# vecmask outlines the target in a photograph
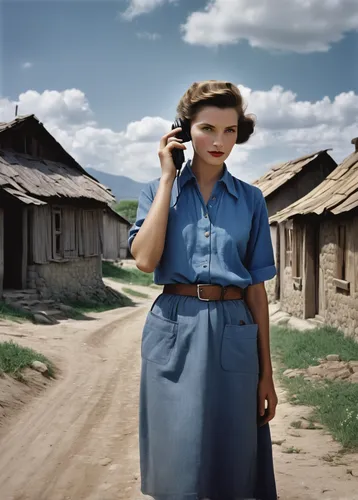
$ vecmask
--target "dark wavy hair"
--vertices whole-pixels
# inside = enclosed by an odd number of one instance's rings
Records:
[[[242,96],[237,86],[229,82],[217,80],[205,80],[207,81],[194,82],[181,98],[177,107],[177,116],[183,120],[191,121],[202,108],[209,105],[218,107],[223,109],[228,108],[235,108],[238,113],[238,134],[236,143],[241,144],[247,142],[249,138],[254,131],[255,125],[255,119],[253,114],[245,114],[246,107]]]

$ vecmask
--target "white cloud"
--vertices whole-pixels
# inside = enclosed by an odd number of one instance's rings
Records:
[[[129,21],[133,20],[137,16],[150,13],[150,12],[166,3],[172,3],[178,0],[130,0],[130,3],[126,10],[121,14],[121,17],[126,20]]]
[[[246,40],[251,46],[269,50],[290,51],[301,53],[320,52],[327,52],[333,43],[340,41],[346,33],[358,29],[358,17],[357,0],[276,0],[272,1],[264,0],[209,0],[205,10],[191,13],[182,27],[183,39],[188,43],[211,47],[215,46],[233,44]]]
[[[33,67],[33,63],[28,61],[29,62],[25,62],[20,66],[24,69],[29,69]]]
[[[164,119],[160,117],[143,117],[140,121],[132,122],[128,124],[125,135],[126,139],[130,141],[138,141],[149,142],[155,140],[160,137],[167,133],[171,128],[171,122]]]
[[[143,32],[138,32],[136,34],[138,38],[148,40],[153,41],[157,40],[161,38],[161,36],[159,33]]]
[[[83,92],[77,89],[68,89],[62,92],[46,90],[41,94],[37,91],[29,90],[27,92],[20,94],[18,102],[18,114],[21,115],[36,113],[41,121],[51,124],[56,123],[57,126],[63,128],[74,127],[78,125],[83,125],[83,123],[95,125],[96,124],[93,119],[93,115],[88,102]]]
[[[254,113],[257,119],[257,124],[262,128],[270,130],[281,129],[305,129],[327,124],[333,124],[337,127],[350,125],[356,122],[358,115],[358,96],[353,91],[343,92],[335,97],[332,101],[327,95],[320,100],[315,102],[305,101],[299,101],[296,94],[291,91],[287,91],[280,86],[276,85],[268,91],[256,91],[240,85],[239,88],[246,101],[250,104],[248,111]]]
[[[296,94],[277,85],[268,91],[254,90],[240,85],[241,90],[248,103],[247,111],[256,114],[257,126],[254,134],[247,143],[235,147],[227,162],[231,171],[245,180],[252,180],[263,173],[263,165],[273,164],[283,158],[288,160],[320,149],[333,148],[332,156],[339,162],[354,150],[350,140],[358,135],[358,95],[352,91],[339,94],[332,100],[326,97],[314,102],[300,101]],[[16,104],[19,104],[19,115],[34,113],[61,144],[81,165],[116,174],[126,175],[140,181],[146,181],[160,175],[159,159],[157,153],[161,136],[170,131],[172,122],[158,116],[145,116],[141,120],[128,123],[125,129],[117,131],[99,126],[84,93],[77,89],[70,89],[63,91],[45,91],[41,93],[30,90],[20,95],[17,102],[6,99],[0,99],[0,121],[11,121],[14,117]],[[187,146],[186,157],[192,157],[192,147],[190,142]]]

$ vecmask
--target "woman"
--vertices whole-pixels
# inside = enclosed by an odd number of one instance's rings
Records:
[[[176,170],[172,156],[173,148],[186,149],[181,139],[174,137],[184,132],[177,127],[161,138],[159,153],[162,172],[161,178],[147,184],[140,196],[136,222],[129,234],[129,245],[137,266],[142,272],[155,272],[155,283],[166,285],[149,312],[143,329],[140,405],[140,445],[142,492],[159,500],[241,500],[246,499],[277,500],[272,460],[271,440],[268,423],[274,416],[277,403],[270,358],[268,304],[263,281],[273,278],[276,274],[265,199],[259,189],[232,176],[224,163],[236,143],[246,143],[254,129],[253,119],[245,115],[242,97],[237,87],[227,82],[212,80],[193,84],[182,97],[177,108],[178,116],[186,128],[194,150],[193,159],[186,164],[175,186]]]

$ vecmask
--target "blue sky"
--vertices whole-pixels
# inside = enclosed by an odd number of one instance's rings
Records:
[[[273,0],[265,13],[262,0],[236,0],[234,12],[226,0],[214,0],[208,9],[208,1],[179,0],[61,1],[4,1],[2,7],[2,67],[0,119],[11,119],[15,102],[19,104],[19,114],[35,113],[58,139],[83,165],[147,181],[160,173],[156,151],[159,138],[168,128],[174,116],[177,102],[188,86],[194,81],[211,78],[226,79],[244,87],[249,111],[255,112],[258,124],[256,137],[234,155],[231,164],[233,173],[247,180],[253,180],[272,164],[324,148],[334,147],[332,155],[339,161],[352,150],[350,139],[358,135],[358,64],[356,55],[358,47],[358,14],[354,14],[354,0],[341,0],[339,9],[335,12],[332,0],[312,0],[309,8],[304,0],[292,0],[290,8],[283,0]]]

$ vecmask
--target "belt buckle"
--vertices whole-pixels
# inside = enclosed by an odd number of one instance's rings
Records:
[[[199,300],[204,301],[210,301],[210,299],[206,299],[201,297],[200,292],[200,287],[211,286],[213,285],[210,284],[197,284],[197,296]]]

